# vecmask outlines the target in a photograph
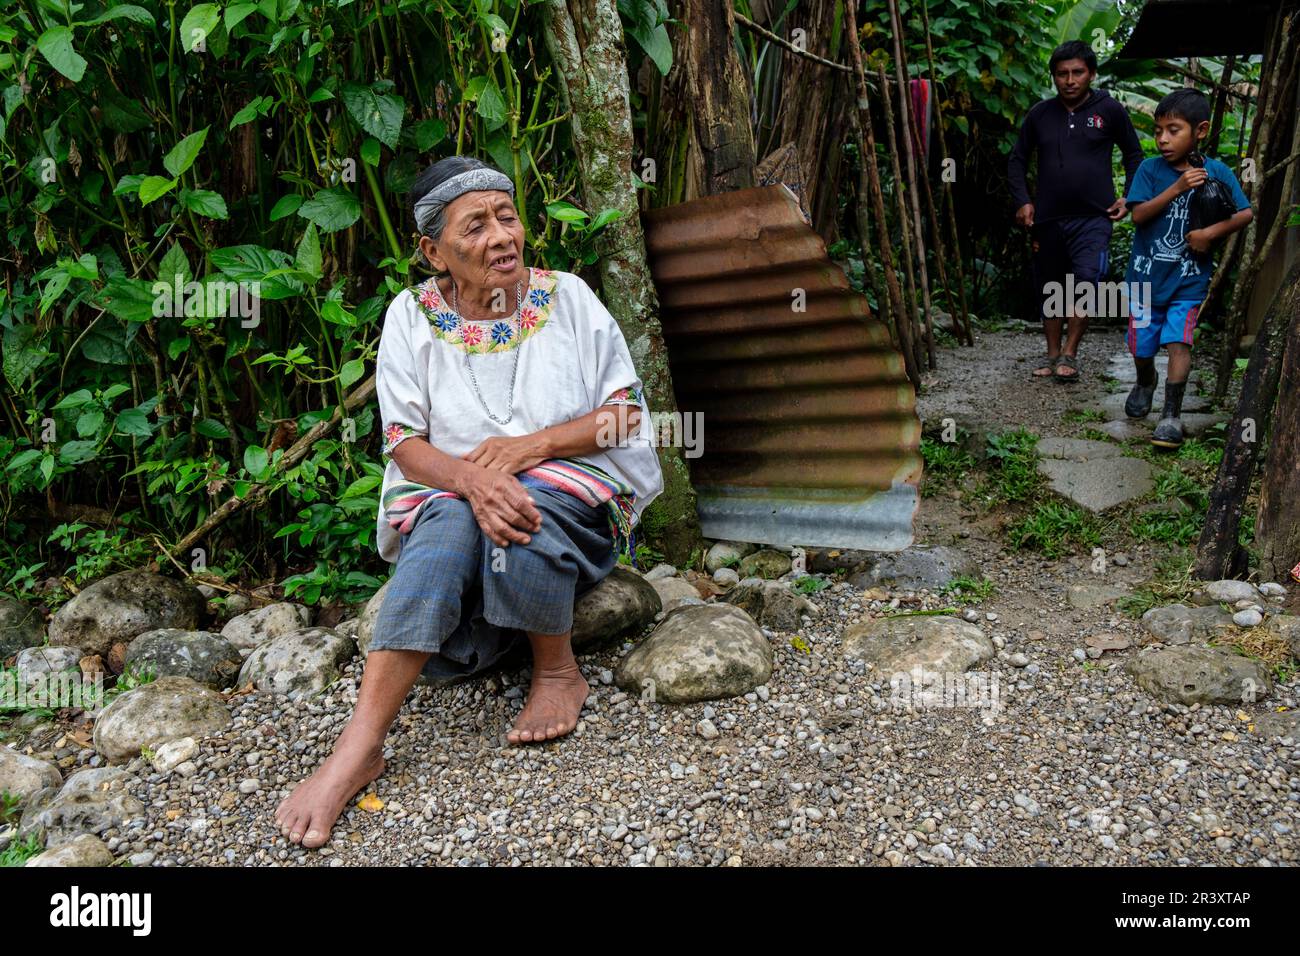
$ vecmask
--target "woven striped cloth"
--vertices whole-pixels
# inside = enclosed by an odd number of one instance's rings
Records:
[[[592,507],[604,506],[607,510],[615,553],[626,553],[635,568],[635,536],[633,525],[635,493],[632,488],[591,463],[575,459],[547,459],[516,476],[524,487],[551,488],[571,495]],[[403,534],[409,533],[414,526],[422,505],[432,498],[461,498],[459,494],[404,480],[394,483],[383,496],[382,505],[388,524]]]

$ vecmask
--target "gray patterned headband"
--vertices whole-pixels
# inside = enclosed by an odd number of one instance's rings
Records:
[[[422,197],[413,208],[420,235],[439,236],[443,230],[445,209],[448,204],[465,192],[480,190],[502,190],[514,197],[515,189],[512,179],[496,169],[479,167],[454,175]]]

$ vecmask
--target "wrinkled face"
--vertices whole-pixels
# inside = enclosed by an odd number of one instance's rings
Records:
[[[434,269],[449,272],[462,289],[510,287],[524,278],[526,271],[523,263],[524,229],[510,195],[503,190],[474,190],[463,194],[451,202],[445,210],[445,227],[440,238],[436,241],[427,236],[421,237],[420,246]],[[513,299],[508,307],[513,309]]]
[[[1058,93],[1065,100],[1069,102],[1080,100],[1088,93],[1094,74],[1089,70],[1082,57],[1059,61],[1053,71],[1053,80]]]
[[[1175,115],[1165,115],[1154,120],[1154,134],[1157,147],[1163,157],[1170,162],[1177,162],[1188,155],[1195,147],[1198,140],[1207,134],[1210,127],[1207,120],[1194,127],[1189,120]]]

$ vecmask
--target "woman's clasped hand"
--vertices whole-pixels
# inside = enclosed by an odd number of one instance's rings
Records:
[[[508,547],[513,543],[525,545],[531,540],[528,534],[541,530],[541,516],[528,492],[513,474],[479,467],[465,482],[464,495],[471,507],[478,525],[493,543],[501,547]]]

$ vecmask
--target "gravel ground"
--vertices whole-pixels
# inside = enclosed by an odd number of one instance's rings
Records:
[[[372,788],[383,809],[347,808],[326,848],[309,852],[286,843],[273,826],[272,813],[289,788],[324,757],[356,700],[357,665],[318,703],[293,705],[259,694],[235,699],[235,727],[206,743],[194,777],[146,775],[129,786],[149,809],[150,823],[109,846],[118,854],[148,852],[156,865],[559,864],[1033,864],[1293,865],[1300,857],[1300,740],[1288,745],[1251,735],[1235,707],[1157,707],[1120,669],[1128,651],[1083,666],[1072,654],[1089,632],[1136,629],[1110,611],[1070,609],[1064,588],[1076,568],[1029,557],[1005,557],[989,569],[999,595],[971,612],[1001,650],[981,672],[997,680],[1002,708],[993,715],[975,708],[893,709],[888,684],[840,656],[840,633],[865,614],[944,606],[934,594],[893,591],[874,602],[843,584],[814,595],[819,609],[800,633],[808,651],[794,646],[792,634],[775,634],[776,665],[769,685],[741,699],[675,707],[644,704],[608,684],[622,647],[582,659],[593,693],[575,734],[543,748],[507,748],[503,736],[521,702],[526,670],[470,686],[415,690],[388,739],[388,769]],[[1294,681],[1269,702],[1295,708],[1300,689]],[[963,543],[977,556],[989,545],[974,536]],[[1140,555],[1124,571],[1137,577]]]
[[[593,691],[576,732],[545,747],[506,747],[504,735],[522,703],[528,672],[514,671],[461,687],[414,690],[387,739],[387,772],[370,788],[384,806],[367,811],[352,801],[321,851],[296,848],[280,837],[271,817],[283,796],[320,763],[351,714],[361,670],[357,661],[318,702],[294,704],[264,695],[236,697],[232,729],[203,743],[194,776],[161,776],[137,759],[129,789],[148,807],[149,821],[136,829],[105,834],[114,853],[157,865],[589,864],[696,865],[806,864],[931,865],[1293,865],[1300,861],[1300,740],[1264,739],[1247,731],[1250,718],[1274,706],[1297,707],[1300,680],[1292,679],[1265,702],[1237,707],[1160,707],[1121,670],[1132,649],[1082,663],[1074,656],[1088,635],[1106,630],[1137,637],[1137,625],[1111,609],[1071,609],[1065,591],[1076,580],[1130,585],[1148,577],[1159,555],[1139,546],[1099,579],[1079,557],[1057,561],[1004,550],[993,529],[996,519],[978,520],[956,499],[942,495],[924,500],[917,524],[918,543],[953,544],[971,553],[998,588],[989,600],[966,611],[999,647],[997,657],[977,670],[999,690],[1000,708],[895,709],[887,681],[841,656],[842,631],[865,616],[946,606],[946,600],[927,592],[861,591],[840,583],[811,597],[819,607],[797,635],[771,632],[776,658],[770,683],[743,698],[684,706],[647,704],[612,687],[612,670],[630,643],[580,659]],[[1032,428],[1051,423],[1091,385],[1030,387],[1018,380],[998,387],[1020,404],[983,403],[1011,415],[1050,398]],[[1006,333],[981,338],[1010,376],[1039,345],[1031,335]],[[929,390],[926,402],[955,403],[987,369],[983,357],[966,353],[965,368]]]

